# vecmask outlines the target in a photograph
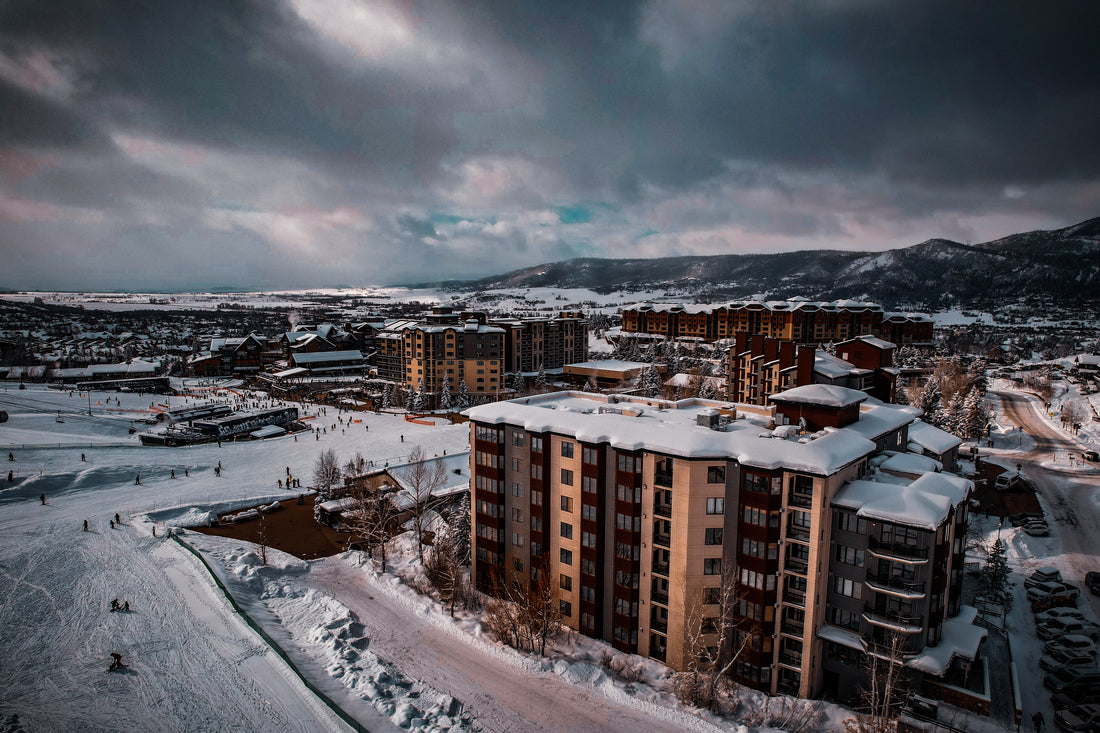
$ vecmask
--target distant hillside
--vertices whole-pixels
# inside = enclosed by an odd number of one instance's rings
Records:
[[[975,304],[1033,296],[1086,304],[1100,304],[1100,217],[1064,229],[1017,234],[983,244],[969,245],[937,238],[913,246],[882,252],[857,252],[813,250],[779,254],[703,256],[621,260],[584,258],[535,266],[467,283],[465,287],[480,289],[523,287],[584,287],[600,292],[640,290],[653,287],[680,288],[704,298],[736,298],[759,294],[778,299],[797,295],[824,300],[844,298],[870,299],[890,307],[933,307],[951,303]]]

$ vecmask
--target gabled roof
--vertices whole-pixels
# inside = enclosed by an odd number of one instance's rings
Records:
[[[861,403],[868,399],[868,395],[863,392],[835,385],[817,384],[810,384],[797,387],[772,395],[769,399],[774,402],[788,404],[801,404],[839,408],[847,407]]]

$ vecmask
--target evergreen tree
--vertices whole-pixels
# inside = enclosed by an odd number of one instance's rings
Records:
[[[942,398],[942,393],[939,383],[934,379],[929,379],[925,383],[921,391],[918,396],[918,402],[916,406],[920,408],[930,419],[940,407]]]
[[[985,429],[988,421],[988,416],[983,399],[978,387],[974,385],[967,394],[962,405],[960,424],[960,435],[971,439],[980,437]]]
[[[549,388],[549,382],[544,370],[541,366],[535,380],[535,389],[541,393],[546,392]]]
[[[452,406],[452,401],[453,403],[450,387],[450,379],[445,379],[441,390],[440,403],[441,408],[449,410]]]
[[[463,497],[462,505],[459,510],[453,526],[453,535],[459,562],[464,565],[469,563],[471,544],[471,504],[470,495],[468,491]]]
[[[644,378],[643,383],[644,394],[649,397],[654,397],[659,394],[662,386],[660,375],[654,366],[650,365],[643,373]]]
[[[418,380],[417,388],[411,396],[409,400],[409,408],[412,412],[425,410],[427,399],[423,378]]]
[[[470,406],[470,399],[467,386],[465,381],[463,378],[459,383],[459,392],[457,398],[457,405],[458,409],[464,409]]]
[[[383,408],[391,408],[394,404],[394,385],[391,383],[387,383],[383,391],[382,404]]]
[[[527,387],[526,380],[521,372],[518,371],[514,373],[512,381],[512,387],[517,396],[525,394],[527,391]]]
[[[1000,605],[1006,613],[1011,609],[1013,598],[1009,583],[1009,570],[1007,562],[1007,549],[1004,540],[998,538],[991,549],[986,563],[982,569],[980,579],[984,593]]]

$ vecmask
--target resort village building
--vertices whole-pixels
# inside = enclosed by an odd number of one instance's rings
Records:
[[[563,622],[581,633],[609,641],[616,649],[654,658],[680,670],[688,664],[687,638],[695,623],[708,635],[724,623],[735,628],[737,657],[731,672],[738,681],[761,690],[807,696],[851,693],[866,654],[879,654],[891,634],[898,633],[906,665],[932,695],[936,685],[976,685],[982,629],[972,625],[973,611],[961,605],[963,545],[972,482],[943,471],[937,460],[909,453],[908,430],[919,412],[879,401],[843,386],[812,384],[780,392],[766,406],[693,399],[677,401],[565,391],[471,408],[473,582],[490,594],[503,583],[529,584],[533,573],[545,572],[557,590]],[[733,587],[738,597],[729,618],[717,618],[722,589]],[[703,618],[688,612],[702,604]]]

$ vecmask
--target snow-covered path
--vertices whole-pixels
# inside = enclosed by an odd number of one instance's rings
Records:
[[[665,708],[634,701],[622,706],[597,691],[587,689],[510,659],[511,651],[497,649],[495,654],[460,633],[433,623],[426,615],[400,598],[387,585],[337,556],[312,563],[310,573],[303,579],[312,587],[331,595],[355,612],[370,636],[372,649],[404,673],[462,701],[485,731],[553,730],[558,731],[629,731],[639,733],[685,730],[702,731],[719,730],[705,721]]]

